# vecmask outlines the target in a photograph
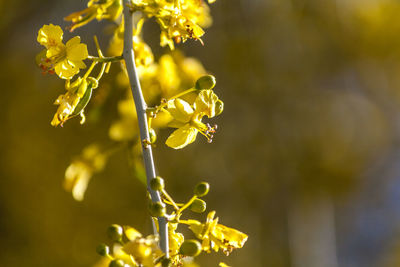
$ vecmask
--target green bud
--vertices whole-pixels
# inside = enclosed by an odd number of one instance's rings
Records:
[[[152,179],[150,182],[150,188],[155,191],[162,191],[164,188],[164,179],[158,176],[157,177]]]
[[[109,267],[124,267],[125,265],[124,261],[120,260],[122,259],[117,259],[112,261],[111,261],[109,265]]]
[[[107,245],[103,244],[101,244],[97,246],[96,251],[99,255],[104,256],[108,255],[110,250],[110,249]]]
[[[216,84],[216,80],[214,76],[210,75],[206,75],[201,77],[196,81],[195,88],[195,89],[200,90],[205,90],[212,89]]]
[[[155,130],[152,128],[149,129],[150,143],[153,144],[156,142],[157,136]]]
[[[164,258],[161,262],[162,267],[167,267],[171,266],[171,259],[167,258]]]
[[[149,209],[151,217],[163,217],[165,215],[166,211],[165,204],[164,204],[160,202],[153,202],[155,203],[150,203]]]
[[[107,234],[110,239],[114,241],[120,241],[122,238],[123,233],[123,229],[120,225],[114,224],[107,228]]]
[[[198,213],[203,213],[206,209],[206,202],[200,199],[195,199],[189,207],[191,211]]]
[[[215,116],[217,116],[223,112],[224,107],[224,103],[220,100],[218,100],[215,104]]]
[[[199,255],[202,249],[202,247],[199,241],[192,239],[190,240],[185,240],[180,247],[179,251],[181,255],[194,257],[198,255]]]
[[[197,184],[194,190],[194,194],[198,197],[202,197],[208,194],[209,190],[210,187],[208,183],[204,182],[200,182],[202,183]]]

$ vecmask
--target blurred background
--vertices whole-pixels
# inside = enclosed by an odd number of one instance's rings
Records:
[[[162,145],[171,130],[161,132],[157,146],[154,150],[158,172],[166,179],[168,192],[178,201],[189,199],[196,183],[205,180],[211,184],[210,194],[205,198],[209,210],[217,210],[221,223],[241,230],[250,236],[245,246],[226,258],[223,254],[201,255],[198,260],[204,266],[216,266],[221,261],[233,266],[309,267],[400,266],[400,0],[219,0],[210,7],[214,25],[207,30],[203,40],[205,45],[192,41],[179,46],[189,56],[198,58],[208,70],[217,77],[216,93],[225,103],[224,113],[215,120],[220,128],[211,146],[199,137],[197,142],[178,152]],[[56,108],[52,103],[64,89],[63,82],[53,75],[42,75],[33,58],[42,48],[36,41],[37,33],[44,23],[66,26],[63,17],[86,6],[86,1],[20,0],[0,0],[0,79],[3,110],[0,114],[0,258],[2,266],[90,266],[100,258],[94,250],[98,244],[106,241],[106,228],[113,223],[132,225],[144,233],[152,232],[145,204],[146,191],[141,182],[133,177],[128,158],[123,151],[115,153],[109,160],[103,172],[93,175],[83,202],[77,202],[63,188],[64,171],[73,158],[87,145],[94,142],[108,142],[108,128],[117,115],[117,104],[121,91],[115,91],[104,103],[101,120],[90,120],[82,127],[78,119],[69,121],[62,129],[49,125]],[[101,45],[105,48],[110,37],[103,29],[107,22],[93,23],[75,31],[94,54],[93,33],[99,36]],[[161,54],[158,29],[150,22],[145,24],[145,39],[150,45],[157,59]],[[65,32],[65,40],[74,36]]]

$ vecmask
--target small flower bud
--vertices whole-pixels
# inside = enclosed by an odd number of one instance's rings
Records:
[[[198,197],[202,197],[208,194],[209,190],[210,187],[208,183],[204,182],[200,182],[202,183],[197,184],[194,190],[194,194]]]
[[[203,213],[206,209],[206,202],[200,199],[195,199],[189,207],[191,211],[198,213]]]
[[[224,103],[220,100],[218,100],[215,104],[215,116],[217,116],[223,112],[224,107]]]
[[[99,255],[104,256],[108,255],[110,250],[108,246],[104,244],[101,244],[97,246],[96,251]]]
[[[163,217],[165,215],[166,211],[165,204],[164,204],[160,202],[153,202],[155,203],[150,203],[149,207],[150,215],[153,217]]]
[[[156,142],[157,136],[155,130],[152,128],[150,128],[149,131],[150,143],[153,144]]]
[[[112,261],[111,261],[109,265],[109,267],[124,267],[125,265],[124,261],[120,260],[122,259],[117,259]]]
[[[120,241],[122,238],[123,233],[123,229],[120,225],[114,224],[107,229],[107,234],[110,239],[114,241]]]
[[[195,88],[195,89],[200,90],[206,89],[204,90],[212,89],[216,84],[216,80],[214,76],[210,75],[206,75],[201,77],[196,81]]]
[[[194,257],[200,254],[202,247],[199,241],[192,239],[190,240],[185,240],[180,247],[179,251],[180,253],[181,254],[185,256],[190,256]]]
[[[164,258],[161,262],[161,266],[163,267],[167,267],[171,266],[171,259],[167,258]]]
[[[164,188],[164,179],[158,176],[157,177],[152,179],[150,182],[150,188],[155,191],[162,191]]]

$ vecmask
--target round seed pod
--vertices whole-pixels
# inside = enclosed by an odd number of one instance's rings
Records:
[[[152,128],[149,129],[150,143],[153,144],[156,142],[157,136],[155,130]]]
[[[124,267],[125,265],[124,261],[123,261],[120,259],[114,259],[116,260],[112,260],[109,265],[109,267]]]
[[[104,256],[109,255],[110,248],[105,244],[101,244],[97,246],[96,251],[99,255]]]
[[[201,253],[202,247],[199,241],[192,239],[190,240],[185,240],[180,247],[179,251],[181,255],[188,256],[194,257],[197,256]]]
[[[150,188],[155,191],[162,191],[164,188],[164,179],[159,176],[158,176],[154,178],[150,181]]]
[[[206,209],[206,202],[200,199],[197,199],[192,202],[192,203],[189,207],[191,211],[198,213],[203,213]]]
[[[115,224],[114,224],[107,228],[107,234],[110,239],[114,241],[120,241],[122,238],[123,233],[123,229],[122,226]]]
[[[194,190],[194,194],[198,197],[202,197],[208,194],[209,190],[210,187],[208,183],[204,182],[200,182],[202,183],[197,184]]]
[[[195,85],[195,89],[200,90],[205,90],[212,89],[216,84],[216,80],[214,76],[210,75],[204,75],[197,80]]]
[[[165,204],[164,204],[160,202],[153,202],[155,203],[150,203],[149,208],[150,215],[153,217],[163,217],[165,215],[166,211]]]

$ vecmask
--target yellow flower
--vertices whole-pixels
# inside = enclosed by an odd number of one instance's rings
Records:
[[[100,152],[99,146],[95,145],[90,145],[83,150],[82,155],[73,161],[68,167],[65,172],[64,187],[66,191],[71,192],[74,199],[78,201],[82,201],[87,188],[89,182],[94,173],[100,171],[104,168],[106,161],[106,156]]]
[[[128,258],[124,256],[120,257],[124,254],[118,255],[114,255],[118,258],[124,259],[125,263],[143,266],[146,267],[154,266],[154,259],[158,258],[163,254],[158,245],[158,238],[154,236],[150,235],[144,238],[139,236],[135,238],[124,244],[122,248],[122,252],[127,254]]]
[[[208,124],[204,124],[201,120],[204,115],[211,118],[221,113],[223,109],[223,104],[211,90],[201,90],[195,101],[193,110],[192,105],[181,99],[169,100],[167,108],[174,120],[167,125],[170,127],[178,128],[167,138],[166,144],[170,147],[176,149],[180,149],[195,141],[198,131],[202,134],[211,142],[216,129],[216,127],[212,127]]]
[[[79,69],[87,68],[83,61],[88,57],[87,45],[80,43],[80,37],[78,36],[72,38],[64,45],[62,41],[63,37],[63,32],[61,28],[52,24],[49,25],[45,25],[39,30],[37,40],[41,44],[47,48],[39,54],[37,58],[40,67],[45,71],[50,72],[55,71],[58,76],[63,79],[71,79],[75,74],[79,73]]]
[[[88,3],[88,8],[71,14],[64,18],[66,21],[70,21],[73,23],[68,27],[71,32],[77,28],[85,25],[96,18],[99,21],[103,19],[115,20],[121,15],[122,11],[122,0],[90,0]]]
[[[79,78],[70,85],[68,80],[66,85],[67,93],[59,96],[54,103],[54,104],[59,106],[51,122],[51,126],[56,126],[61,125],[70,118],[79,115],[82,117],[81,124],[83,124],[85,120],[85,117],[83,113],[84,109],[89,101],[91,97],[92,93],[92,89],[97,88],[97,80],[90,77],[86,79]]]
[[[148,18],[155,17],[157,22],[160,26],[161,30],[160,41],[160,46],[169,46],[172,51],[174,48],[174,41],[177,43],[184,42],[189,38],[201,41],[200,37],[205,33],[201,27],[208,27],[211,23],[208,6],[202,1],[196,0],[188,0],[184,1],[180,0],[171,1],[163,0],[150,0],[146,1],[140,0],[134,0],[131,4],[131,9],[134,11],[140,11]]]
[[[202,240],[202,246],[203,250],[209,252],[212,250],[218,252],[220,248],[227,256],[232,250],[238,248],[242,248],[248,237],[247,235],[235,229],[227,227],[218,223],[218,218],[214,219],[215,211],[211,211],[208,215],[205,223],[201,223],[196,220],[189,220],[189,227],[196,236],[198,238]]]
[[[173,223],[169,222],[168,225],[169,248],[169,250],[173,266],[178,266],[178,264],[181,260],[181,256],[179,254],[179,249],[182,244],[184,241],[184,236],[180,233],[176,232],[178,225],[177,223]]]

